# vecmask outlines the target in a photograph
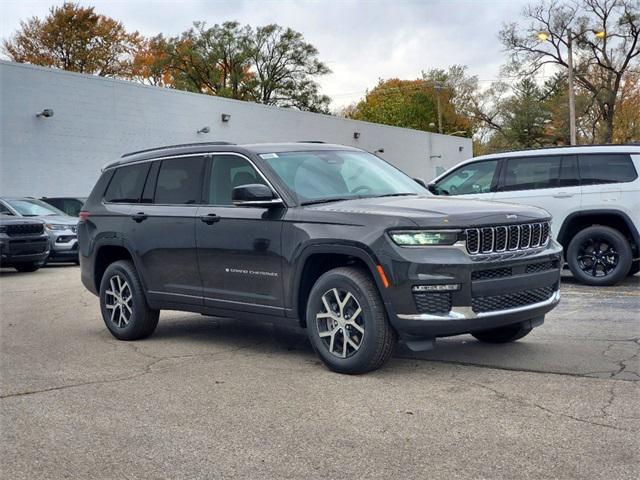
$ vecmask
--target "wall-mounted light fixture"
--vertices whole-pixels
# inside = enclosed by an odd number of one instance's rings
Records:
[[[429,159],[430,157],[430,159],[437,158],[442,158],[442,155],[430,155]]]
[[[40,112],[36,114],[36,117],[43,117],[47,118],[55,116],[54,115],[54,110],[52,109],[45,109]]]
[[[221,115],[221,121],[226,123],[230,121],[231,115],[229,114],[224,113],[222,114]]]
[[[463,146],[459,146],[458,148],[459,152],[461,152],[465,149],[464,148]]]
[[[197,131],[197,134],[205,134],[210,132],[210,130],[209,126],[205,126],[203,127]]]
[[[361,132],[354,132],[353,134],[353,138],[355,139],[359,139],[361,134],[359,133]]]
[[[375,155],[384,153],[384,148],[380,148],[376,150],[374,152]]]

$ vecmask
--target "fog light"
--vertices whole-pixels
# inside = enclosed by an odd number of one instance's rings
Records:
[[[441,292],[445,291],[448,292],[453,291],[457,291],[461,288],[459,284],[444,284],[440,285],[417,285],[412,287],[412,291],[417,292]]]

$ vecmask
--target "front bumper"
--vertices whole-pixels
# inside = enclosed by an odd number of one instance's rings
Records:
[[[49,230],[48,232],[50,243],[50,260],[69,261],[74,261],[78,259],[78,247],[77,232],[71,229],[66,230]]]
[[[551,241],[548,246],[521,254],[474,257],[458,246],[433,248],[410,249],[391,246],[393,251],[385,261],[385,270],[391,270],[394,280],[392,284],[383,294],[391,324],[404,336],[431,338],[456,335],[495,328],[541,318],[558,304],[560,297],[559,289],[562,247]],[[452,291],[418,292],[419,288],[448,285]]]
[[[49,255],[49,243],[46,235],[35,236],[13,237],[3,235],[0,239],[0,265],[10,267],[18,264],[31,263],[44,263]]]

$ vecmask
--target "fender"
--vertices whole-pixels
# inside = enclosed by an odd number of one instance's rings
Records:
[[[336,242],[324,243],[325,242],[312,244],[305,246],[296,259],[292,269],[293,273],[292,277],[293,285],[289,290],[291,293],[287,303],[291,306],[291,314],[297,317],[298,306],[298,298],[302,281],[303,270],[307,260],[311,255],[318,254],[337,254],[348,255],[357,258],[365,263],[375,281],[379,292],[384,302],[387,303],[388,295],[376,268],[380,263],[373,251],[368,246],[354,242]]]
[[[557,238],[559,243],[563,244],[565,237],[568,233],[567,230],[568,226],[573,219],[585,216],[594,215],[608,215],[617,217],[623,220],[631,233],[633,239],[636,246],[640,247],[640,236],[638,230],[631,219],[626,213],[619,210],[611,209],[593,209],[589,210],[584,210],[572,213],[566,217],[559,231]]]
[[[111,246],[124,248],[128,252],[137,271],[139,271],[138,258],[133,254],[133,250],[124,237],[118,235],[107,237],[95,240],[91,246],[93,260],[92,273],[95,277],[95,270],[99,252],[101,248]],[[147,296],[147,289],[145,281],[142,275],[139,275],[139,279],[142,285],[145,296]],[[95,288],[99,292],[100,285],[96,285]]]

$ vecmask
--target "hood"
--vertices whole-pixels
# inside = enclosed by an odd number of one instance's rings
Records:
[[[432,196],[403,196],[394,197],[368,198],[349,200],[309,207],[320,211],[400,217],[407,218],[418,226],[431,227],[448,227],[463,228],[472,226],[514,224],[550,219],[550,214],[542,209],[535,207],[505,203]]]
[[[40,225],[44,223],[43,221],[34,218],[28,217],[11,216],[5,215],[0,215],[0,224],[5,225],[27,225],[38,224]]]
[[[50,224],[57,224],[74,226],[78,224],[78,218],[65,215],[52,215],[50,216],[46,216],[26,217],[24,218],[28,218],[37,219],[43,221]]]

